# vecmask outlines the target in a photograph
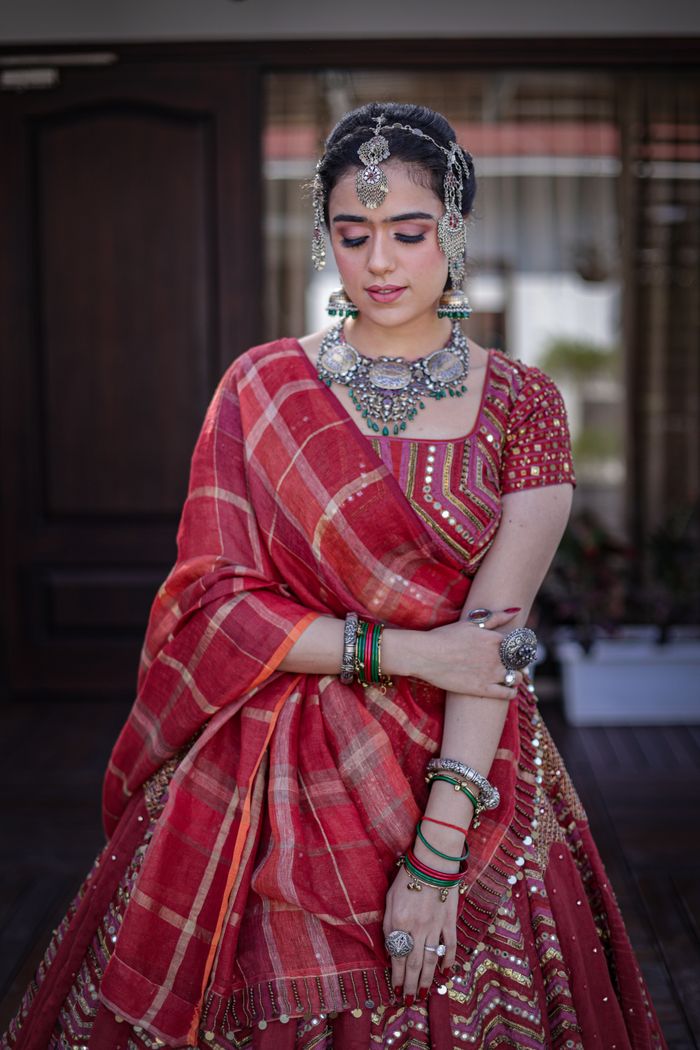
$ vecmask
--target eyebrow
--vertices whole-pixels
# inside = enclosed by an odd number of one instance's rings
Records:
[[[430,213],[419,211],[409,212],[387,218],[382,222],[389,223],[414,220],[419,219],[435,220],[435,216]],[[333,223],[340,222],[365,223],[369,221],[366,217],[348,214],[339,214],[333,217]]]

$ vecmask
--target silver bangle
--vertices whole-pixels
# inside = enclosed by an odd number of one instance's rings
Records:
[[[351,684],[355,676],[355,650],[359,619],[357,613],[351,611],[346,614],[344,629],[343,648],[339,680],[344,684]]]
[[[453,759],[436,757],[431,759],[426,766],[428,770],[446,771],[454,773],[473,783],[480,791],[479,801],[485,810],[495,809],[500,804],[500,794],[498,788],[494,787],[485,777],[472,767]]]

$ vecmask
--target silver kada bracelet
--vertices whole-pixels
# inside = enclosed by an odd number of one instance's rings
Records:
[[[434,757],[428,763],[426,768],[430,771],[443,771],[455,773],[478,787],[480,792],[479,801],[485,810],[495,809],[500,803],[500,791],[490,783],[487,778],[471,767],[457,760],[446,758]]]
[[[344,629],[343,651],[339,678],[342,684],[352,684],[355,674],[355,650],[359,619],[357,613],[351,611],[346,614]]]

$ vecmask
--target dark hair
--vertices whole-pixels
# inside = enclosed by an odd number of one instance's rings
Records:
[[[358,156],[358,148],[371,137],[375,118],[381,114],[385,117],[387,124],[400,123],[419,129],[446,148],[457,139],[454,130],[442,115],[424,106],[391,102],[371,102],[345,115],[335,126],[326,140],[325,151],[318,168],[325,192],[325,220],[328,225],[328,201],[331,190],[348,170],[362,166]],[[432,189],[438,198],[443,199],[443,182],[446,166],[446,156],[428,140],[400,129],[382,129],[381,133],[388,139],[392,160],[398,160],[410,165],[417,182]],[[465,216],[471,211],[476,191],[476,183],[472,158],[468,151],[462,150],[470,176],[464,183],[462,209]]]

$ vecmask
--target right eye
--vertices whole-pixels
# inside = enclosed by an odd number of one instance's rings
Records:
[[[362,244],[367,240],[367,235],[354,238],[342,237],[341,242],[342,246],[351,248],[360,246]]]

